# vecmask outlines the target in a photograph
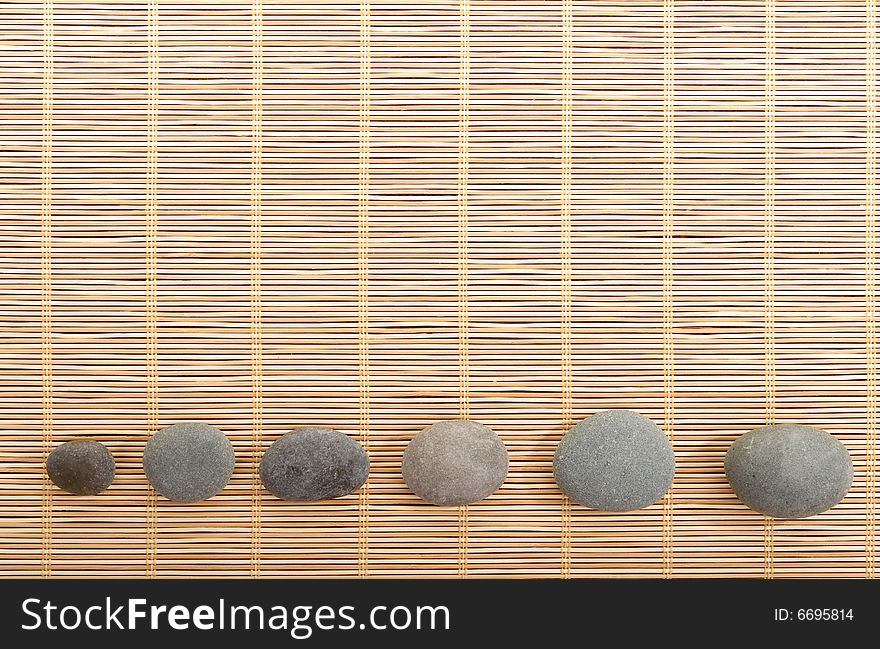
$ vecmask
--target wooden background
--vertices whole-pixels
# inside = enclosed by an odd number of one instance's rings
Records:
[[[507,2],[488,0],[381,2],[58,2],[0,2],[0,576],[523,577],[639,576],[872,577],[876,574],[877,468],[876,219],[877,9],[873,1]],[[612,406],[635,409],[665,427],[677,454],[677,477],[665,502],[627,515],[594,512],[565,501],[552,480],[551,455],[570,422]],[[723,454],[736,436],[769,420],[822,426],[848,445],[856,477],[849,496],[830,512],[801,521],[770,521],[737,502],[723,476]],[[433,421],[462,416],[478,419],[503,436],[512,457],[509,478],[495,496],[466,508],[434,508],[409,493],[399,476],[402,451],[415,432]],[[361,440],[373,460],[365,490],[334,502],[283,503],[261,489],[254,464],[274,438],[301,424],[330,425]],[[143,444],[158,427],[182,420],[210,421],[230,436],[237,453],[236,471],[226,491],[202,504],[174,505],[149,490],[140,462]],[[52,487],[42,469],[46,453],[60,442],[81,436],[102,440],[117,458],[118,478],[102,496],[73,498]]]

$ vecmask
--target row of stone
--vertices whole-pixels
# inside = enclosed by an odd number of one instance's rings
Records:
[[[554,478],[563,492],[577,503],[602,511],[621,512],[643,508],[660,500],[668,490],[675,474],[675,457],[668,439],[654,422],[629,410],[608,410],[581,421],[561,439],[554,458]],[[801,518],[823,512],[842,500],[852,484],[852,461],[846,447],[825,431],[811,426],[787,424],[760,427],[743,435],[728,449],[724,471],[736,495],[752,509],[777,518]],[[402,472],[405,482],[417,496],[438,506],[457,506],[481,501],[499,488],[508,474],[508,453],[502,440],[486,426],[472,420],[452,420],[435,423],[416,435],[403,454]],[[262,484],[278,498],[289,501],[314,501],[340,497],[358,489],[366,482],[371,467],[367,454],[355,440],[328,427],[301,427],[282,436],[267,449],[259,465]],[[177,423],[161,430],[149,439],[143,454],[143,467],[149,481],[162,496],[176,502],[196,502],[212,497],[225,487],[232,475],[235,459],[232,444],[220,430],[206,423]],[[108,487],[115,477],[115,461],[104,445],[92,440],[75,440],[59,445],[47,458],[47,473],[58,487],[76,495],[96,495]]]

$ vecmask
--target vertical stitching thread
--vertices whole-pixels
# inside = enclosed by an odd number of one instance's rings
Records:
[[[262,233],[262,162],[263,106],[262,102],[263,84],[263,29],[261,0],[254,0],[252,8],[252,136],[250,198],[250,298],[252,401],[252,469],[251,476],[252,498],[251,551],[250,576],[259,579],[261,572],[261,488],[258,469],[262,447],[263,417],[262,313],[261,259]]]
[[[42,379],[42,458],[44,466],[53,445],[53,399],[52,298],[52,162],[54,95],[54,10],[52,2],[44,2],[43,7],[43,60],[41,178],[41,263],[40,267],[41,285],[41,357]],[[46,578],[52,575],[52,523],[53,511],[51,482],[45,469],[42,473],[41,502],[41,553],[40,576]]]
[[[369,290],[369,236],[370,132],[371,42],[370,37],[371,17],[369,0],[362,0],[360,15],[360,60],[359,149],[358,240],[358,330],[360,409],[360,435],[365,451],[369,453],[370,403]],[[369,477],[359,493],[358,577],[369,577]]]
[[[775,97],[776,93],[775,48],[775,0],[767,0],[765,22],[766,57],[765,63],[765,144],[764,221],[764,339],[765,361],[765,421],[769,425],[775,422],[776,398],[775,351],[775,209]],[[764,518],[764,577],[771,580],[774,575],[774,521],[769,517]]]
[[[571,210],[572,187],[573,49],[573,19],[572,0],[565,0],[562,9],[562,98],[561,151],[560,223],[560,271],[561,292],[560,319],[562,422],[563,432],[571,426],[573,417],[572,319],[572,233]],[[563,493],[561,508],[561,577],[567,579],[571,577],[571,562],[572,542],[571,513],[572,507],[570,499]]]
[[[877,154],[876,135],[877,103],[876,89],[877,21],[875,0],[867,0],[866,9],[866,177],[866,263],[865,267],[866,317],[866,465],[865,469],[866,523],[865,543],[866,553],[866,578],[873,579],[876,574],[876,500],[877,380],[876,303],[876,158]]]
[[[458,574],[459,578],[466,578],[468,575],[468,544],[467,533],[469,522],[469,509],[467,505],[458,506],[458,530],[459,534],[458,555]]]
[[[460,43],[458,129],[458,179],[457,196],[458,218],[458,301],[459,393],[461,419],[469,418],[470,393],[469,378],[469,321],[468,298],[468,193],[469,171],[469,123],[470,79],[470,0],[461,0],[459,13]],[[468,505],[461,505],[459,509],[458,542],[459,546],[458,573],[461,578],[468,577]]]
[[[157,325],[158,317],[157,294],[157,253],[158,219],[157,185],[158,181],[158,62],[159,44],[157,0],[151,0],[148,6],[147,27],[148,49],[148,80],[146,148],[145,210],[145,243],[146,289],[145,294],[147,389],[146,395],[148,435],[155,433],[159,426],[158,385],[158,344]],[[158,551],[158,497],[154,487],[148,486],[146,521],[147,528],[146,577],[153,578],[157,575]]]
[[[663,374],[664,396],[664,428],[670,442],[674,444],[675,412],[674,319],[674,296],[673,292],[674,272],[673,242],[674,232],[674,132],[675,45],[674,38],[675,14],[674,0],[664,0],[663,39],[664,52],[663,143],[663,203],[662,262],[663,284],[662,292],[663,312]],[[671,577],[673,569],[673,490],[671,486],[663,501],[663,577]]]
[[[459,79],[458,142],[458,177],[457,196],[458,218],[458,306],[459,384],[460,413],[462,418],[469,417],[469,349],[468,274],[468,193],[469,171],[469,116],[470,72],[470,31],[469,0],[461,0],[460,11],[460,56]]]

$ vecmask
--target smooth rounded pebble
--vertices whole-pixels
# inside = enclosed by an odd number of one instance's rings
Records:
[[[846,447],[826,431],[811,426],[792,424],[784,424],[759,427],[744,434],[732,444],[725,457],[725,471],[730,484],[739,499],[751,509],[775,518],[803,518],[823,512],[840,502],[846,495],[852,483],[853,473],[852,461]]]
[[[442,506],[464,505],[482,500],[499,488],[506,478],[508,467],[508,454],[503,442],[493,431],[478,422],[467,420],[451,420],[436,423],[424,429],[415,436],[404,452],[402,468],[404,480],[413,492],[425,501]]]
[[[364,450],[355,440],[340,432],[328,428],[311,426],[298,428],[284,435],[273,443],[265,453],[260,464],[260,476],[265,487],[278,498],[289,501],[315,501],[335,498],[351,493],[363,485],[369,475],[370,463]]]
[[[616,512],[636,510],[650,505],[661,499],[668,489],[674,477],[675,465],[674,453],[667,438],[654,422],[633,411],[617,409],[600,412],[580,422],[564,436],[557,448],[554,460],[554,476],[561,490],[575,502],[597,510]]]
[[[220,492],[226,485],[231,477],[234,465],[234,454],[232,445],[223,433],[213,426],[203,423],[177,423],[163,429],[153,435],[146,445],[143,457],[144,470],[149,481],[160,494],[173,501],[186,503],[204,500]]]
[[[92,440],[73,440],[61,444],[50,453],[46,462],[46,470],[52,482],[61,489],[75,495],[96,495],[108,488],[115,477],[115,462],[113,457],[103,444]]]

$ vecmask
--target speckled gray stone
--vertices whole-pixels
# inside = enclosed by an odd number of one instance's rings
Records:
[[[565,494],[578,503],[597,510],[616,512],[636,510],[657,502],[667,491],[674,477],[675,463],[673,451],[667,438],[654,422],[633,411],[617,409],[598,413],[580,422],[563,437],[557,449],[554,460],[554,471],[556,482]]]
[[[451,420],[436,423],[424,429],[416,435],[405,450],[402,467],[404,480],[413,492],[425,501],[442,506],[454,506],[477,502],[487,497],[500,487],[506,477],[508,468],[508,453],[501,439],[486,426],[472,420]]]
[[[260,476],[265,487],[278,498],[289,501],[315,501],[335,498],[351,493],[363,485],[369,474],[370,462],[364,450],[355,440],[340,432],[329,428],[309,426],[296,429],[284,435],[273,443],[265,453],[260,464]]]
[[[148,479],[160,494],[173,501],[182,502],[196,502],[209,498],[222,490],[230,479],[234,465],[234,454],[232,444],[221,431],[209,424],[187,422],[170,425],[153,435],[146,445],[143,458],[144,469]]]
[[[732,444],[725,457],[725,469],[728,480],[738,498],[750,508],[766,515],[778,518],[803,518],[823,512],[840,502],[846,495],[852,483],[853,473],[852,461],[846,447],[826,431],[811,426],[792,424],[782,424],[759,427],[744,434]]]
[[[111,485],[115,475],[115,461],[111,454],[101,443],[91,440],[73,440],[61,444],[50,453],[46,462],[46,470],[52,482],[61,489],[75,495],[97,495]]]

